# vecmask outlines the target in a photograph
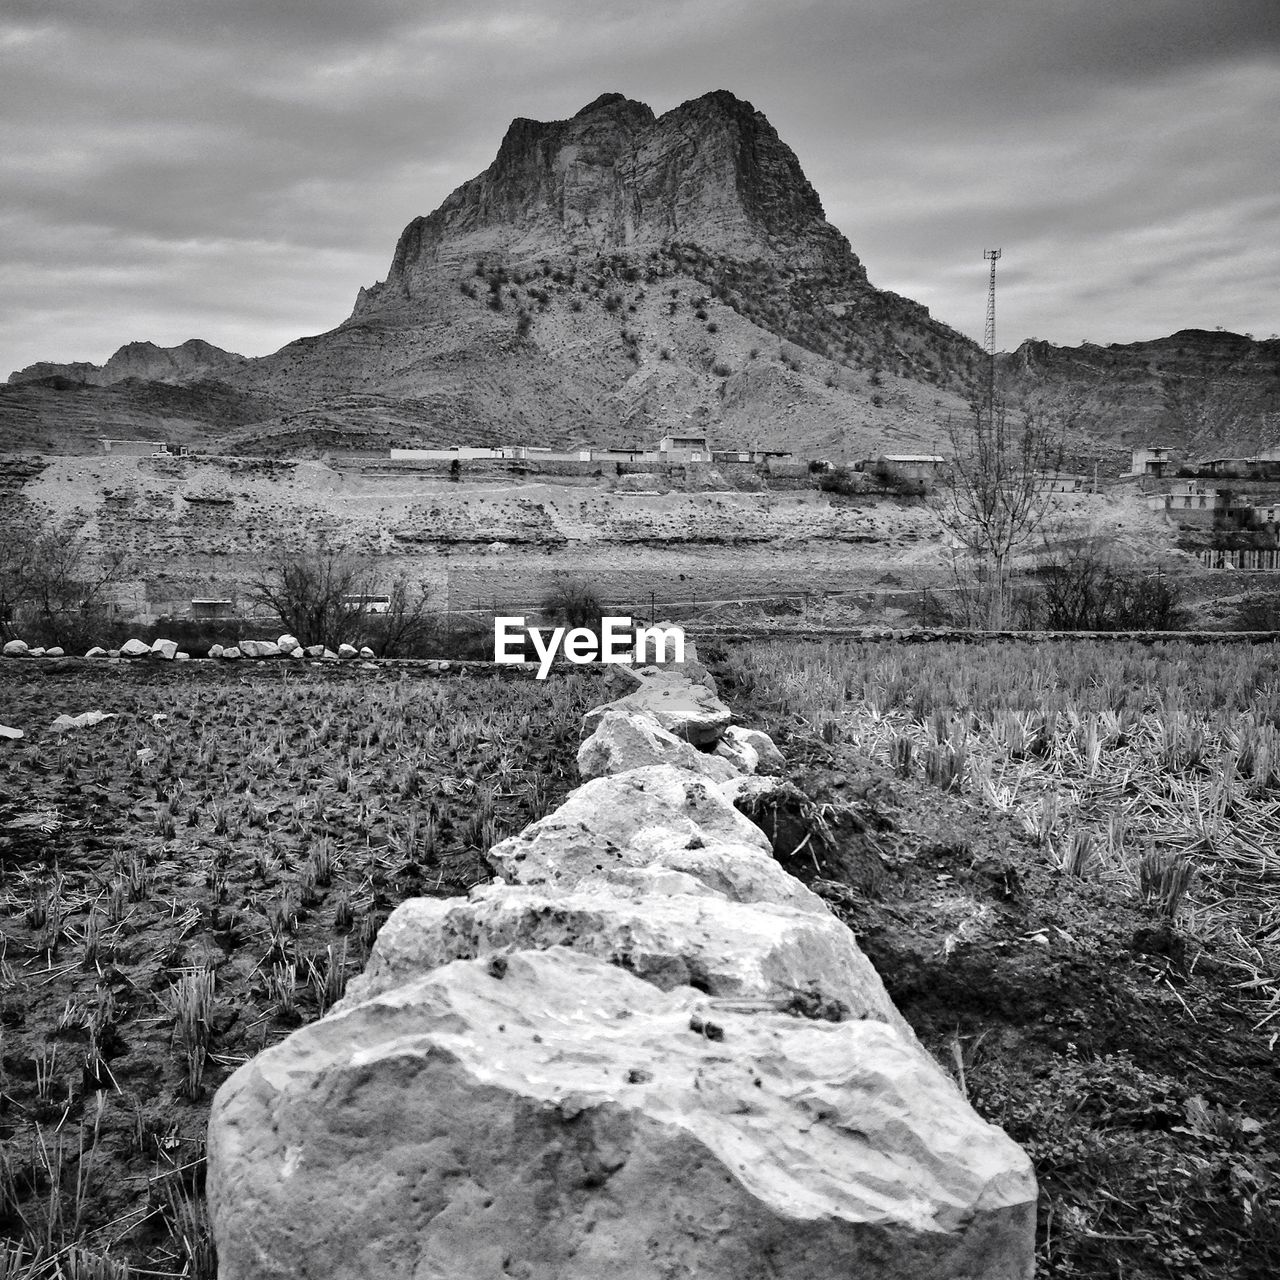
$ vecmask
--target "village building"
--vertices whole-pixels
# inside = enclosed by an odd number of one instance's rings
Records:
[[[1234,526],[1243,528],[1255,524],[1258,513],[1248,499],[1228,489],[1206,485],[1202,480],[1191,479],[1178,481],[1170,492],[1149,495],[1147,502],[1151,510],[1165,513],[1174,523],[1214,527]]]
[[[235,604],[231,598],[190,598],[191,614],[192,618],[209,619],[229,618],[234,616]]]
[[[167,440],[114,439],[99,437],[98,441],[105,454],[120,456],[165,456],[184,457],[188,456],[188,449],[186,445],[171,446]]]
[[[1129,476],[1148,476],[1163,479],[1166,469],[1172,466],[1171,450],[1163,446],[1151,446],[1132,449]]]
[[[658,460],[666,462],[702,462],[711,460],[711,453],[706,435],[666,435],[661,438],[658,449]]]

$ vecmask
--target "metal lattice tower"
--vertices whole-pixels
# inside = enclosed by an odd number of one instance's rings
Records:
[[[994,412],[995,390],[995,302],[996,263],[1001,257],[1001,248],[984,250],[984,259],[990,262],[989,290],[984,339],[984,345],[988,355],[989,368],[988,373],[988,412]]]

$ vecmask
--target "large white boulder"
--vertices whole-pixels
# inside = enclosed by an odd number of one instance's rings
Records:
[[[239,649],[242,657],[256,659],[281,657],[281,650],[275,642],[248,639],[239,641]]]
[[[292,654],[294,651],[303,648],[297,637],[290,633],[285,633],[279,637],[276,643],[281,652],[285,654]]]
[[[580,746],[577,756],[578,772],[584,780],[615,774],[635,768],[658,764],[669,764],[695,772],[714,781],[724,781],[736,775],[735,767],[728,761],[700,751],[688,742],[678,738],[653,720],[632,710],[609,707],[598,720],[592,733]]]
[[[97,658],[107,656],[107,651],[100,646],[93,646],[85,652],[85,658]]]
[[[654,766],[588,782],[571,793],[560,808],[519,833],[493,846],[486,856],[500,878],[509,883],[541,885],[564,891],[595,882],[632,882],[637,871],[653,868],[685,873],[710,890],[737,902],[771,902],[792,905],[803,911],[827,912],[824,902],[776,863],[765,834],[726,800],[717,787],[692,774],[669,766]]]
[[[161,638],[157,638],[153,643],[150,649],[151,656],[156,658],[173,661],[178,653],[178,645],[173,641]]]
[[[3,655],[7,657],[21,657],[28,656],[30,651],[28,644],[24,641],[20,639],[11,639],[4,644],[3,649]]]
[[[642,887],[588,883],[569,893],[502,884],[479,887],[466,899],[412,898],[400,904],[381,928],[364,974],[350,982],[342,1008],[398,986],[450,962],[502,952],[566,947],[604,959],[664,989],[691,985],[711,996],[772,1003],[832,1019],[865,1018],[891,1023],[908,1041],[915,1037],[892,1003],[878,974],[858,947],[850,930],[833,916],[770,903],[737,904],[718,895],[654,894]]]
[[[354,646],[348,643],[344,642],[339,645],[338,654],[339,657],[346,660],[354,659],[360,656],[360,651]]]
[[[151,651],[151,646],[142,641],[132,637],[120,647],[119,654],[124,657],[143,657],[149,655]]]
[[[636,868],[655,867],[688,873],[712,890],[740,902],[763,901],[790,904],[807,911],[827,911],[821,899],[785,872],[772,856],[767,836],[749,819],[738,812],[720,790],[732,784],[712,784],[694,774],[666,765],[641,768],[586,783],[571,793],[561,807],[524,830],[492,847],[486,855],[499,876],[508,883],[539,884],[566,891],[585,881],[627,879]]]
[[[731,712],[712,690],[684,679],[674,678],[660,681],[647,681],[626,696],[588,711],[583,719],[583,735],[592,733],[609,709],[635,712],[656,722],[675,736],[697,745],[712,746],[731,722]]]
[[[216,1094],[209,1127],[207,1195],[222,1280],[307,1276],[312,1280],[603,1280],[774,1280],[781,1275],[813,1280],[874,1276],[879,1280],[1031,1280],[1037,1189],[1028,1157],[998,1129],[981,1121],[937,1066],[883,1022],[817,1022],[777,1012],[738,1013],[685,986],[666,992],[592,956],[556,949],[453,964],[303,1028],[239,1068]]]

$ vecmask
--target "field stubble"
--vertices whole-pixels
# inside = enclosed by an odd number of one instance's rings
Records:
[[[212,1278],[215,1266],[203,1208],[204,1136],[211,1093],[242,1061],[333,1005],[364,962],[382,919],[406,896],[459,893],[489,874],[481,854],[555,805],[570,785],[581,713],[604,698],[597,675],[586,673],[546,681],[282,667],[233,672],[206,666],[11,664],[3,668],[4,722],[27,729],[27,738],[0,747],[0,1277],[119,1280],[127,1263],[139,1274]],[[49,728],[57,713],[108,712],[98,724],[60,734]]]
[[[796,766],[796,780],[817,801],[856,802],[880,871],[853,887],[819,860],[794,866],[854,929],[901,1009],[984,1115],[1003,1126],[1032,1153],[1041,1185],[1038,1274],[1058,1278],[1265,1277],[1280,1273],[1280,1077],[1275,1052],[1280,1036],[1280,661],[1273,647],[1053,643],[967,645],[759,644],[732,652],[720,673],[731,702],[764,718]]]

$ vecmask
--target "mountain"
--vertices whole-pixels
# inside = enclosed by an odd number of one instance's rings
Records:
[[[305,456],[342,448],[509,442],[548,445],[652,443],[671,430],[704,430],[718,446],[755,445],[835,458],[938,450],[984,384],[987,359],[977,345],[910,300],[876,288],[844,235],[830,223],[798,159],[761,112],[726,91],[715,91],[660,114],[618,93],[605,93],[566,121],[513,120],[490,166],[404,228],[384,279],[360,290],[350,317],[329,332],[296,340],[266,358],[247,359],[194,340],[171,349],[131,342],[102,366],[34,364],[0,390],[0,428],[9,442],[60,437],[66,450],[93,448],[93,434],[165,431],[221,449]],[[1002,389],[1073,422],[1072,443],[1081,455],[1116,458],[1129,443],[1206,444],[1225,419],[1214,407],[1224,398],[1239,406],[1236,435],[1267,434],[1266,405],[1274,403],[1274,349],[1233,335],[1176,336],[1153,344],[1069,350],[1032,341],[999,360]]]
[[[1070,349],[1031,339],[997,361],[1001,389],[1013,399],[1041,406],[1073,425],[1082,454],[1127,461],[1129,449],[1139,445],[1163,445],[1186,461],[1212,456],[1246,456],[1280,444],[1280,338],[1261,340],[1231,332],[1188,329],[1154,340],[1104,346],[1088,343]]]
[[[162,348],[148,342],[133,342],[120,347],[103,366],[80,362],[69,364],[40,362],[10,375],[8,381],[11,386],[59,379],[81,385],[106,386],[129,378],[173,384],[180,384],[214,379],[243,367],[250,362],[243,356],[231,353],[198,339],[191,339],[176,347]]]

